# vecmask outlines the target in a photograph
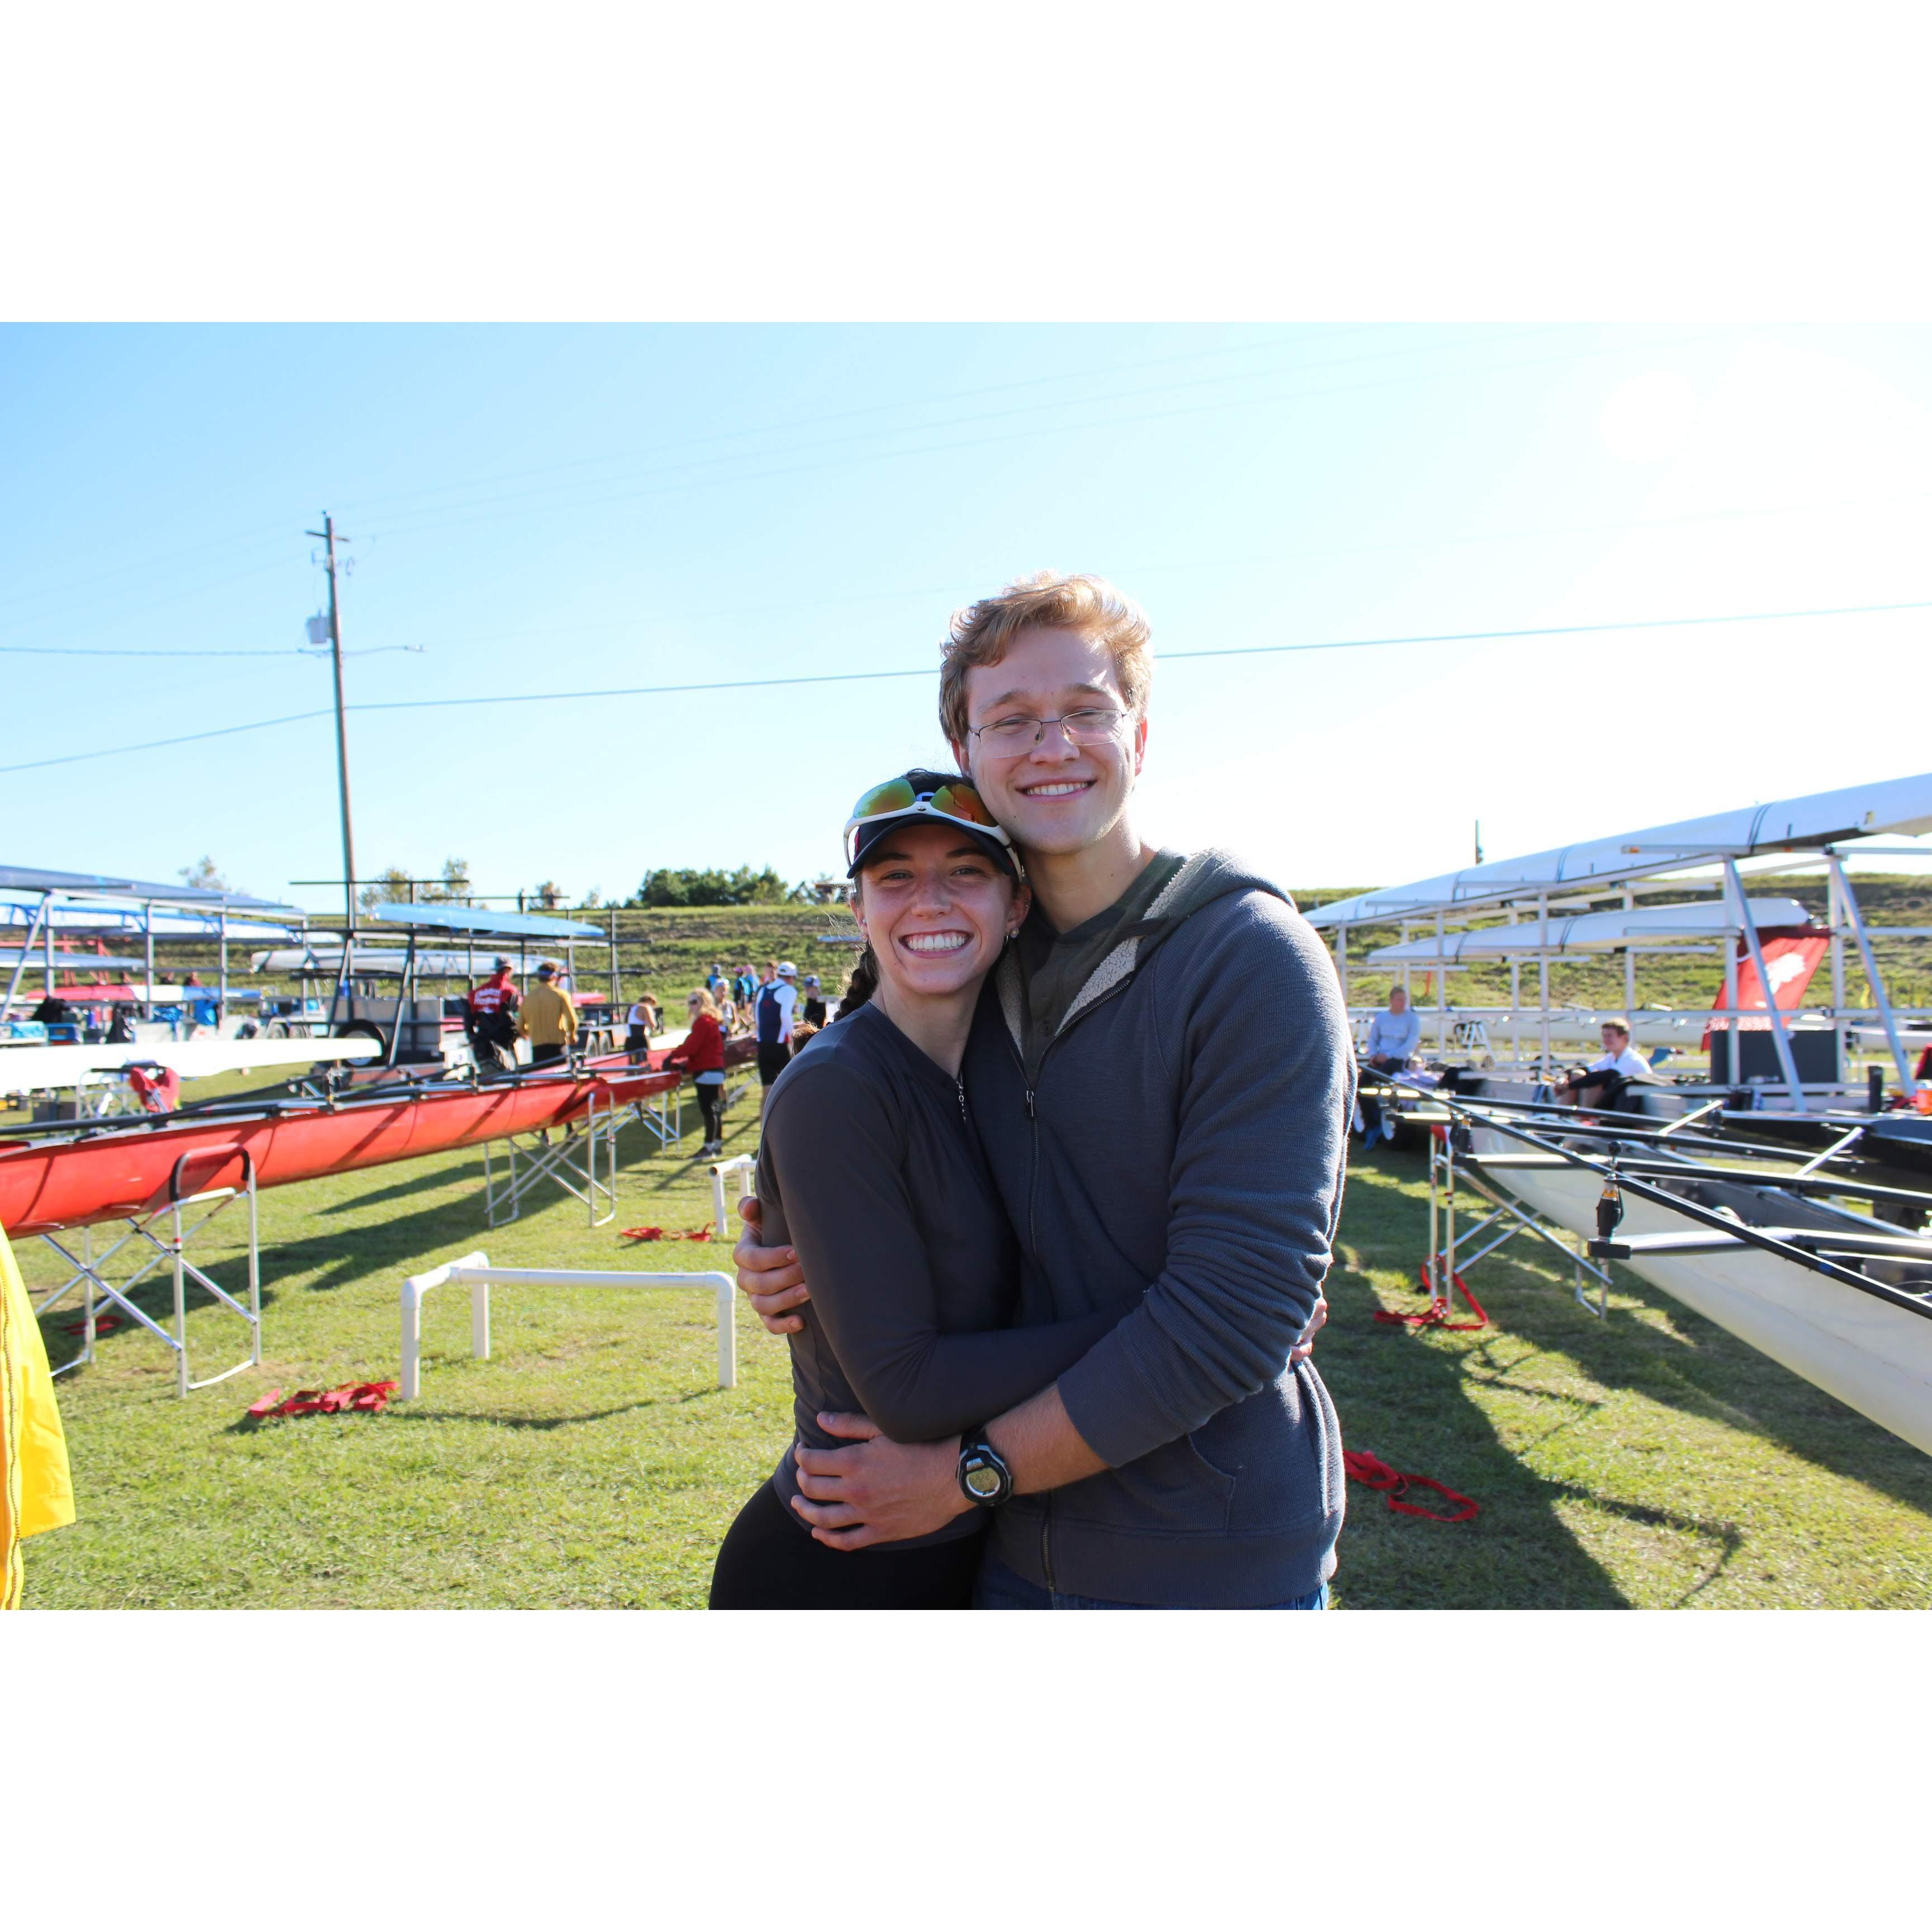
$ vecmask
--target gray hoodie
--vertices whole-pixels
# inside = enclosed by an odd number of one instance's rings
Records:
[[[1312,1364],[1286,1365],[1322,1289],[1339,1216],[1354,1075],[1346,1022],[1332,962],[1280,890],[1211,849],[1194,855],[1096,966],[1028,1070],[1020,966],[1009,956],[983,994],[964,1065],[976,1124],[1022,1248],[1022,1323],[1040,1324],[1122,1308],[1119,1324],[1058,1381],[1073,1426],[1109,1468],[1059,1490],[1015,1498],[995,1514],[993,1546],[1000,1561],[1036,1584],[1074,1594],[1169,1606],[1264,1605],[1309,1594],[1332,1572],[1344,1501],[1340,1436],[1333,1405]]]

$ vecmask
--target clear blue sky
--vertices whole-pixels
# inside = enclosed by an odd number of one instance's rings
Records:
[[[1657,323],[1639,326],[11,327],[0,334],[0,658],[9,766],[325,708],[328,670],[296,654],[323,592],[304,532],[328,508],[355,542],[343,623],[354,704],[925,667],[955,605],[1038,566],[1103,572],[1147,605],[1160,651],[1932,599],[1932,332],[1920,328]],[[1174,663],[1157,672],[1144,819],[1158,838],[1232,844],[1291,884],[1367,884],[1460,862],[1479,815],[1491,856],[1763,797],[1932,766],[1921,717],[1930,612]],[[931,678],[730,693],[356,713],[350,722],[359,870],[468,858],[479,890],[508,892],[545,878],[620,896],[652,866],[771,864],[794,879],[832,864],[850,798],[890,770],[940,757]],[[243,888],[272,895],[339,872],[332,726],[321,718],[199,742],[7,772],[6,862],[167,877],[205,853]],[[235,658],[82,654],[260,652]]]

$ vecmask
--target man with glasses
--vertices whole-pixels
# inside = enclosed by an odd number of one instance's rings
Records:
[[[1308,1356],[1340,1207],[1353,1070],[1346,1019],[1326,952],[1280,890],[1214,850],[1186,855],[1149,845],[1132,826],[1129,806],[1145,754],[1150,650],[1145,617],[1102,579],[1040,575],[982,601],[956,618],[941,676],[941,722],[980,796],[1021,850],[1035,910],[982,998],[963,1070],[974,1123],[1024,1252],[1022,1321],[1031,1324],[1117,1309],[1119,1322],[1071,1371],[1013,1409],[942,1444],[894,1444],[861,1417],[835,1419],[851,1448],[796,1451],[802,1515],[820,1540],[844,1550],[930,1532],[971,1507],[993,1513],[978,1603],[992,1608],[1322,1607],[1341,1520],[1343,1474],[1337,1420]],[[740,1282],[775,1333],[797,1325],[785,1311],[808,1296],[790,1250],[758,1247],[750,1226],[738,1249]]]

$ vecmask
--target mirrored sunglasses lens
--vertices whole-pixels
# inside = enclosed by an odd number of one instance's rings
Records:
[[[946,814],[976,825],[990,826],[995,822],[975,790],[966,786],[947,786],[934,794],[932,802],[935,809]]]
[[[853,808],[850,818],[857,820],[910,807],[915,801],[912,788],[902,777],[883,784],[862,795]]]

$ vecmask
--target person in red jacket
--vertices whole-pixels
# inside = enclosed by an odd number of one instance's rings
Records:
[[[512,1066],[515,1064],[516,1020],[520,1000],[508,961],[500,957],[495,961],[491,976],[472,992],[469,998],[466,1029],[476,1061],[487,1071]]]
[[[691,1028],[684,1042],[665,1056],[663,1065],[668,1069],[682,1067],[692,1076],[703,1115],[706,1139],[698,1151],[698,1158],[716,1157],[722,1154],[722,1106],[724,1090],[724,1035],[712,995],[702,988],[693,990],[686,1000]]]

